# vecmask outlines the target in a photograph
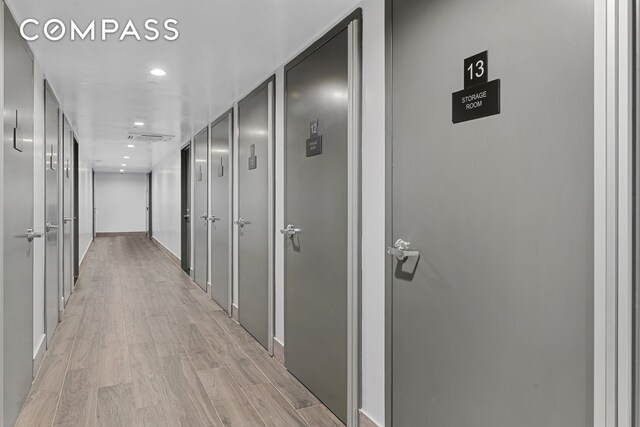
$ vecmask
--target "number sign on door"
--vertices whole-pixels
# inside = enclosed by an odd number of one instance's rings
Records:
[[[464,60],[464,89],[452,94],[452,118],[453,124],[498,114],[500,113],[500,79],[488,82],[488,51],[483,51]]]

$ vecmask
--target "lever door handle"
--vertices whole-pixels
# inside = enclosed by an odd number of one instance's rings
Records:
[[[294,236],[298,233],[302,231],[303,230],[294,227],[294,226],[290,224],[284,229],[280,229],[280,233],[290,238]]]
[[[209,214],[205,213],[201,215],[200,214],[199,218],[207,220],[208,219],[208,215]]]
[[[241,226],[241,227],[245,225],[251,224],[251,222],[247,221],[242,218],[237,219],[239,220],[234,221],[234,224]]]
[[[73,221],[77,218],[75,217],[64,217],[63,219],[65,224],[69,222]]]
[[[214,222],[218,221],[222,219],[213,215],[212,215],[210,216],[209,216],[208,220],[212,222],[212,223],[216,223]]]
[[[58,228],[58,226],[56,225],[54,225],[49,222],[47,222],[45,226],[46,233],[52,230],[57,230]]]
[[[15,236],[25,238],[30,242],[33,242],[34,239],[43,237],[43,233],[35,232],[32,228],[28,228],[30,229],[27,229],[25,234],[23,235]]]
[[[420,253],[417,249],[411,248],[411,244],[402,240],[403,239],[398,239],[393,247],[387,248],[387,254],[395,256],[398,261],[404,261],[408,258],[413,257],[419,257]]]

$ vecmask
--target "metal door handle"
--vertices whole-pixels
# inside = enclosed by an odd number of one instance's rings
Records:
[[[234,221],[234,224],[241,226],[241,227],[245,225],[251,224],[251,222],[247,221],[242,218],[237,219],[239,220]]]
[[[46,233],[52,230],[57,230],[58,228],[58,226],[56,225],[54,225],[49,222],[47,222],[45,226]]]
[[[411,248],[411,244],[402,240],[403,239],[398,239],[393,247],[387,248],[387,254],[393,255],[400,261],[404,261],[410,257],[419,257],[420,253],[418,250]]]
[[[222,219],[213,215],[212,215],[210,216],[209,216],[208,220],[214,223],[217,221],[221,220]]]
[[[280,229],[280,233],[290,238],[294,236],[298,233],[302,231],[303,230],[294,227],[294,226],[290,224],[284,229]]]
[[[33,242],[34,239],[43,237],[43,233],[36,232],[31,228],[29,228],[24,235],[17,236],[15,237],[19,237],[26,238],[29,242]]]
[[[187,215],[183,215],[184,220],[185,219],[189,219],[190,218],[190,214],[185,214]]]
[[[76,219],[76,217],[64,217],[63,219],[65,224],[72,221]]]
[[[208,215],[209,214],[205,213],[201,215],[200,216],[199,218],[207,220],[208,219]]]

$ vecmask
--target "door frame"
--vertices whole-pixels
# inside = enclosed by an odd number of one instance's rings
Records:
[[[4,282],[4,273],[5,269],[4,262],[4,214],[5,210],[4,203],[4,186],[6,185],[4,177],[4,173],[0,173],[0,269],[0,277]],[[0,93],[4,94],[4,48],[4,36],[5,28],[4,24],[5,12],[4,1],[0,0],[0,59],[0,89]],[[4,385],[4,318],[5,314],[4,307],[4,292],[0,292],[0,383]],[[0,420],[4,420],[4,387],[0,387]],[[0,170],[4,171],[5,160],[4,155],[4,149],[0,149]],[[4,120],[0,120],[0,132],[4,136]],[[4,118],[4,98],[0,104],[0,111]]]
[[[286,139],[287,119],[286,112],[287,90],[286,73],[346,29],[348,33],[348,83],[349,89],[347,150],[348,154],[347,169],[347,184],[348,188],[347,211],[348,234],[347,253],[347,427],[357,427],[360,421],[361,393],[360,375],[361,367],[361,281],[362,273],[361,251],[362,241],[361,182],[362,178],[361,167],[361,160],[362,60],[362,8],[357,8],[297,56],[284,67],[284,106],[283,110],[284,136],[284,154],[286,158]],[[282,187],[284,192],[282,210],[286,213],[287,190],[286,185],[286,161],[282,160],[285,182]],[[286,271],[286,256],[284,262]],[[287,338],[285,335],[285,347]]]
[[[96,174],[95,169],[91,168],[91,176],[92,200],[91,204],[92,208],[92,240],[95,239],[96,235],[96,220],[95,187],[95,176]]]
[[[631,375],[632,379],[630,400],[632,408],[632,426],[636,427],[640,425],[640,333],[640,215],[640,149],[639,144],[640,130],[640,6],[637,2],[633,2],[630,11],[632,23],[630,33],[631,44],[630,48],[631,56],[630,78],[633,97],[631,103],[631,151],[630,155],[632,159],[631,178],[632,182],[631,197],[631,223],[632,229],[631,266],[632,274],[631,279],[632,305],[632,316],[631,323],[632,339],[631,356],[632,370]]]
[[[72,210],[73,214],[72,229],[72,269],[73,281],[71,290],[72,294],[75,290],[75,286],[79,276],[80,270],[79,237],[79,220],[80,216],[79,209],[79,143],[75,131],[72,131],[72,162]]]
[[[630,26],[633,0],[594,0],[594,258],[594,328],[593,407],[594,425],[609,427],[631,424],[631,317],[631,246],[629,237],[631,232],[630,209],[631,191],[630,151],[632,144],[629,122],[631,113],[629,96],[630,66]],[[393,246],[393,115],[392,34],[393,0],[385,0],[385,159],[385,246]],[[393,332],[393,260],[388,256],[385,262],[385,425],[392,425]]]
[[[191,276],[191,255],[192,251],[191,246],[191,216],[187,225],[183,230],[183,224],[185,212],[185,208],[189,208],[189,215],[192,215],[192,208],[191,204],[192,200],[191,193],[192,181],[191,183],[192,164],[191,139],[180,147],[180,207],[181,251],[181,267],[186,274]]]
[[[148,238],[151,239],[153,238],[153,229],[152,214],[153,210],[152,208],[153,198],[152,187],[153,173],[151,170],[147,175],[148,194],[147,207],[147,222],[148,220],[147,228]]]
[[[229,151],[228,155],[229,169],[229,201],[228,199],[229,206],[227,214],[231,220],[228,232],[229,245],[228,252],[228,301],[227,314],[232,318],[233,296],[234,270],[233,266],[234,260],[234,230],[233,219],[235,196],[234,198],[235,184],[235,165],[234,161],[235,151],[235,110],[233,106],[209,124],[209,136],[208,163],[209,167],[208,184],[208,194],[209,212],[212,213],[211,180],[213,176],[212,149],[212,138],[213,128],[221,122],[228,118],[229,120],[229,139],[228,143]],[[213,227],[209,227],[208,236],[210,250],[208,254],[208,266],[212,269],[210,255],[213,249],[213,238],[212,233]],[[213,295],[213,283],[209,283],[210,294]],[[207,279],[211,282],[211,270]]]

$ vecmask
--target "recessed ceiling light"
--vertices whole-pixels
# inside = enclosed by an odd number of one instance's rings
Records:
[[[128,165],[124,164],[121,164],[122,167],[126,167]]]
[[[122,158],[126,159],[130,159],[130,156],[125,156]]]
[[[123,168],[122,170],[121,168],[120,173],[124,173],[125,172]]]
[[[166,73],[164,70],[157,68],[156,69],[152,69],[150,72],[152,75],[161,77],[166,75]]]
[[[136,146],[132,144],[130,144],[126,146],[129,148],[133,148]]]
[[[137,121],[139,122],[134,122],[134,125],[137,126],[143,126],[146,124],[143,122]]]

